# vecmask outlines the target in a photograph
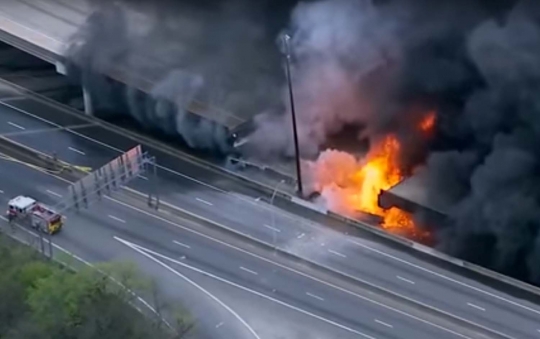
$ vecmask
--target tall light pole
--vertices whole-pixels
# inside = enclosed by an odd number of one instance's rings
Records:
[[[292,84],[290,69],[290,57],[291,59],[289,44],[290,37],[287,33],[283,37],[286,59],[286,74],[288,86],[290,101],[291,112],[292,122],[295,153],[296,170],[298,187],[298,195],[303,198],[303,186],[302,181],[300,159],[298,138],[296,116],[294,102],[294,98]]]

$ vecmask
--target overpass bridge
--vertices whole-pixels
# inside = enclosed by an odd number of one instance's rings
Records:
[[[64,62],[71,38],[86,21],[92,12],[92,8],[86,0],[1,0],[0,5],[0,41],[10,45],[55,65],[58,72],[64,74],[66,66]],[[154,66],[155,71],[142,74],[134,74],[120,65],[104,75],[149,94],[154,85],[166,77],[170,70]],[[245,119],[219,108],[194,100],[189,106],[187,110],[192,113],[225,127],[230,131],[234,130],[244,123]]]

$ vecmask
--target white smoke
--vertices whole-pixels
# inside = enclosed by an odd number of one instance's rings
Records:
[[[300,3],[292,13],[291,22],[292,38],[290,42],[292,57],[292,75],[301,153],[306,156],[313,156],[330,135],[340,132],[343,127],[350,124],[365,125],[369,129],[377,129],[376,122],[381,122],[381,107],[392,86],[391,80],[395,78],[400,55],[397,20],[386,20],[369,0],[325,0],[312,3]],[[259,150],[278,149],[288,145],[282,152],[288,155],[292,155],[289,99],[288,92],[284,91],[285,114],[274,120],[274,124],[265,124],[270,118],[258,118],[258,129],[251,139]]]

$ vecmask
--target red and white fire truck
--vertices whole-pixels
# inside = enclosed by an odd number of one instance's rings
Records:
[[[50,234],[54,234],[60,231],[65,221],[65,217],[51,208],[29,197],[20,195],[12,199],[8,202],[7,219],[11,222],[17,222],[29,225],[39,231]]]

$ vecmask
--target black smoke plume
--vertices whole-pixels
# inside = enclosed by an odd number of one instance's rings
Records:
[[[292,13],[288,30],[292,35],[294,85],[297,96],[297,114],[301,124],[299,131],[304,157],[317,154],[331,135],[338,134],[347,126],[355,124],[362,126],[358,135],[349,142],[359,144],[363,138],[374,139],[389,132],[397,133],[404,144],[407,157],[404,166],[413,167],[424,161],[428,164],[431,184],[425,188],[432,197],[439,196],[454,203],[449,213],[450,225],[435,230],[439,248],[449,253],[530,282],[540,284],[540,67],[540,3],[536,1],[401,1],[323,0],[298,4]],[[257,119],[259,130],[252,136],[253,144],[265,154],[279,153],[292,154],[287,96],[283,95],[282,114],[262,114]],[[418,111],[431,109],[437,112],[436,138],[429,144],[419,144],[414,135]]]
[[[233,114],[243,120],[277,101],[278,93],[283,76],[279,64],[279,53],[274,44],[277,27],[283,25],[279,22],[280,14],[287,5],[272,1],[189,1],[160,0],[156,1],[112,1],[92,0],[92,12],[86,22],[72,38],[67,54],[69,74],[86,86],[92,97],[96,114],[105,117],[127,113],[145,127],[157,130],[169,137],[180,137],[189,147],[224,153],[229,151],[227,125],[219,120]],[[202,118],[187,112],[192,102],[202,102],[210,105],[212,111],[219,109],[218,120]],[[124,86],[104,75],[131,85]]]

